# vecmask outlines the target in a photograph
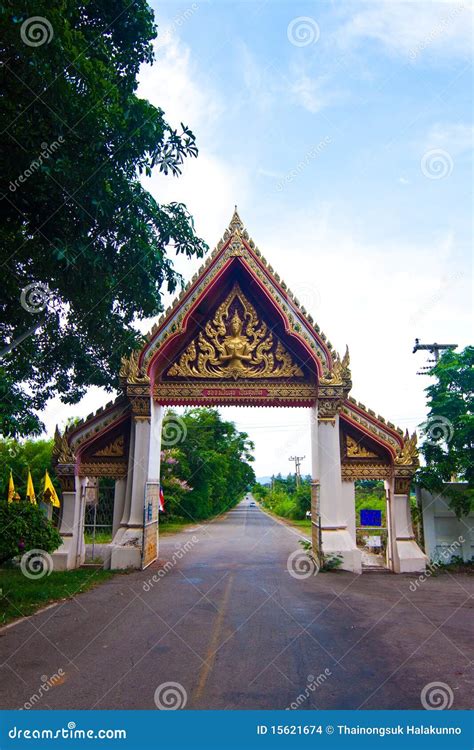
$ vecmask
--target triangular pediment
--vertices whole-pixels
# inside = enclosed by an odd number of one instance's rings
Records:
[[[239,380],[269,378],[304,378],[304,372],[293,355],[274,332],[270,321],[265,321],[242,290],[239,284],[235,283],[230,292],[219,305],[213,316],[204,323],[191,341],[165,372],[164,379],[189,378],[228,380]]]

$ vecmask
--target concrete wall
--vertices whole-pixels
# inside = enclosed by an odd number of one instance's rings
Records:
[[[455,514],[450,508],[448,499],[439,495],[433,495],[426,490],[418,488],[417,492],[422,508],[425,550],[429,560],[447,562],[453,557],[460,556],[467,562],[474,557],[474,512],[458,520]]]

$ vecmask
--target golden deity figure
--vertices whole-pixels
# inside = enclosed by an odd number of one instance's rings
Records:
[[[230,324],[230,334],[225,337],[222,342],[223,351],[217,359],[231,371],[246,370],[245,362],[251,362],[252,360],[248,339],[242,333],[243,324],[237,311],[235,311]]]
[[[260,320],[255,309],[242,292],[237,283],[219,307],[212,320],[208,321],[196,339],[192,340],[186,349],[171,366],[166,374],[171,377],[230,378],[237,379],[271,377],[271,378],[302,377],[303,372],[279,339],[274,336],[264,321]]]

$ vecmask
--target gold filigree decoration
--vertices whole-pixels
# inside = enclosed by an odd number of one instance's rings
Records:
[[[113,442],[98,451],[93,455],[98,456],[110,457],[115,456],[124,456],[124,439],[123,435],[119,435]]]
[[[376,458],[379,456],[374,452],[369,450],[359,443],[353,438],[349,435],[347,435],[346,440],[347,456],[357,458]]]
[[[66,431],[62,436],[61,433],[56,425],[54,437],[53,456],[57,463],[66,464],[75,462],[75,456],[67,440]]]
[[[231,292],[219,307],[214,317],[188,346],[178,361],[172,365],[167,374],[172,377],[233,378],[294,377],[302,377],[303,373],[299,365],[294,362],[279,340],[269,331],[265,322],[259,320],[256,310],[246,298],[236,283]]]
[[[323,375],[320,379],[320,383],[323,385],[342,385],[350,382],[351,378],[350,365],[350,357],[348,348],[346,345],[346,351],[341,361],[339,354],[335,356],[332,369],[330,371],[325,365]]]
[[[125,356],[121,358],[121,365],[119,373],[119,377],[129,383],[135,384],[138,383],[149,382],[149,379],[145,372],[139,366],[139,351],[132,351],[129,357]]]
[[[414,432],[410,438],[408,431],[408,429],[405,434],[403,447],[399,449],[394,460],[395,465],[400,466],[418,465],[419,463],[416,432]]]

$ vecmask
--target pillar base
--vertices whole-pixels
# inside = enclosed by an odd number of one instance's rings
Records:
[[[394,543],[393,565],[395,573],[423,573],[426,568],[427,558],[418,545],[415,540],[396,540]]]
[[[338,568],[358,574],[362,573],[362,553],[357,547],[348,530],[341,529],[327,530],[322,529],[322,550],[324,556],[337,555],[342,556],[342,563]]]
[[[117,533],[111,545],[110,569],[141,569],[143,537],[143,528],[120,528]]]
[[[79,555],[77,553],[77,541],[72,535],[69,537],[63,537],[63,542],[59,549],[52,553],[53,567],[53,571],[60,571],[71,570],[77,568],[85,562],[85,548],[81,548]]]

